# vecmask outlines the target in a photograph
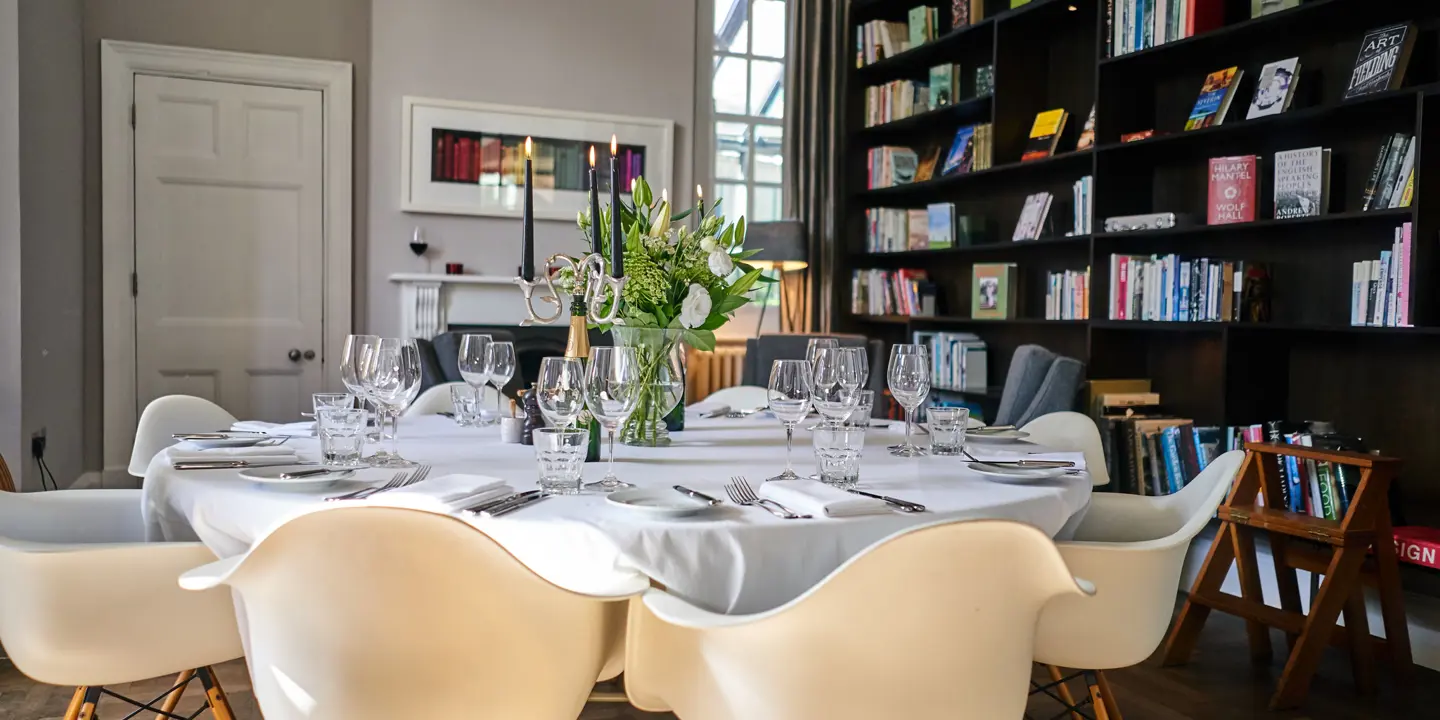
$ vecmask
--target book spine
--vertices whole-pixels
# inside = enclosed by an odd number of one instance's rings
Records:
[[[1367,323],[1372,326],[1379,326],[1384,297],[1383,290],[1384,279],[1388,270],[1389,251],[1382,251],[1380,260],[1374,262],[1370,279],[1369,298],[1370,314]]]
[[[1411,300],[1410,283],[1411,279],[1412,253],[1411,239],[1412,224],[1408,221],[1402,224],[1401,233],[1401,251],[1402,261],[1400,267],[1400,277],[1397,306],[1398,316],[1398,325],[1404,327],[1411,326],[1409,311]]]
[[[1177,439],[1178,435],[1178,427],[1166,428],[1164,433],[1165,451],[1169,489],[1172,494],[1178,492],[1184,486],[1184,473],[1182,467]]]
[[[1375,162],[1362,195],[1362,211],[1367,211],[1372,208],[1377,190],[1383,180],[1382,175],[1389,151],[1389,140],[1382,143],[1377,153]]]
[[[1416,150],[1416,138],[1412,136],[1406,146],[1406,150],[1395,176],[1395,183],[1387,208],[1397,208],[1402,206],[1404,192],[1413,169],[1413,163]]]
[[[1349,322],[1351,326],[1361,325],[1360,319],[1361,307],[1360,303],[1361,295],[1361,274],[1364,270],[1364,262],[1357,262],[1352,264],[1352,279]]]
[[[1394,175],[1402,159],[1406,136],[1397,132],[1391,139],[1388,147],[1385,165],[1382,170],[1379,182],[1371,208],[1376,209],[1387,208],[1394,185]]]
[[[1121,255],[1118,262],[1118,286],[1119,300],[1117,307],[1119,320],[1125,320],[1130,319],[1129,315],[1130,283],[1131,265],[1129,256]]]

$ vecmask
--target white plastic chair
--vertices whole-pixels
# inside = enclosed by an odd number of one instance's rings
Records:
[[[1068,410],[1044,415],[1033,420],[1019,429],[1030,434],[1030,441],[1060,450],[1083,452],[1087,469],[1092,479],[1092,486],[1104,486],[1110,482],[1101,437],[1095,421],[1086,415]]]
[[[231,596],[222,590],[203,593],[187,593],[176,584],[180,574],[197,564],[215,561],[215,555],[199,543],[145,543],[140,490],[62,490],[27,494],[0,493],[0,640],[19,671],[42,683],[78,687],[65,718],[88,717],[106,687],[180,672],[183,683],[195,677],[218,692],[209,702],[218,719],[230,718],[229,709],[209,667],[243,656]],[[181,693],[174,692],[161,708],[172,712]]]
[[[528,720],[576,719],[623,631],[624,600],[646,589],[649,581],[638,574],[609,597],[589,597],[563,590],[540,578],[481,531],[454,517],[406,509],[374,507],[324,508],[289,520],[256,543],[248,553],[188,572],[180,582],[186,588],[206,590],[229,584],[243,600],[247,618],[248,662],[256,697],[266,720],[356,720],[402,718],[524,718]]]
[[[662,591],[652,590],[631,603],[625,677],[631,704],[646,711],[671,711],[685,720],[871,720],[875,718],[996,720],[1021,717],[1026,705],[1036,617],[1050,598],[1088,593],[1088,585],[1071,577],[1049,537],[1031,526],[1002,521],[971,521],[933,525],[892,535],[850,561],[804,595],[772,611],[750,616],[726,616],[705,611]]]
[[[435,385],[425,391],[402,413],[402,417],[412,417],[455,412],[450,392],[450,388],[454,386],[465,386],[465,382],[448,382]],[[480,390],[477,407],[481,410],[493,409],[495,405],[496,393],[492,387],[487,386]]]
[[[202,398],[183,395],[170,395],[155,399],[146,406],[138,422],[128,470],[130,475],[143,478],[151,461],[156,454],[177,442],[171,437],[173,433],[228,430],[236,421],[235,417],[218,405]]]
[[[757,386],[741,385],[718,390],[706,397],[701,402],[710,405],[727,405],[733,410],[745,410],[767,406],[769,401],[767,388]]]
[[[1245,455],[1239,450],[1220,455],[1178,493],[1157,498],[1115,493],[1095,493],[1073,540],[1057,544],[1070,571],[1094,583],[1095,596],[1057,598],[1041,615],[1036,638],[1036,661],[1057,668],[1100,671],[1095,679],[1110,718],[1121,717],[1102,671],[1136,665],[1150,656],[1162,641],[1170,623],[1186,554],[1192,540],[1205,526],[1229,492]]]

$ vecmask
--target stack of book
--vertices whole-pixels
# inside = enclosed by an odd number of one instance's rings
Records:
[[[862,67],[896,55],[909,49],[909,23],[881,20],[875,20],[863,24],[857,34],[857,67]]]
[[[939,163],[940,157],[940,148],[936,147],[926,154],[925,160],[921,163],[921,180],[927,180],[937,176],[946,176],[987,169],[991,167],[991,162],[993,126],[989,123],[959,128],[957,131],[944,158],[943,163]],[[935,164],[939,164],[939,172],[935,172]]]
[[[1412,257],[1411,223],[1407,222],[1394,230],[1394,239],[1391,250],[1380,252],[1380,259],[1353,263],[1350,325],[1357,326],[1410,327],[1409,307],[1411,303]]]
[[[1362,211],[1380,209],[1410,207],[1413,196],[1415,145],[1415,137],[1401,133],[1397,133],[1382,142],[1362,197]]]
[[[1072,187],[1072,200],[1074,209],[1072,227],[1069,235],[1074,236],[1086,235],[1093,232],[1094,187],[1094,176],[1086,175],[1074,183]]]
[[[1012,241],[1036,240],[1042,236],[1050,234],[1046,232],[1050,209],[1053,202],[1053,195],[1048,192],[1040,192],[1027,196],[1012,236]]]
[[[1153,47],[1214,29],[1224,24],[1225,0],[1114,0],[1107,3],[1106,33],[1107,55],[1111,57]]]
[[[1260,263],[1206,258],[1185,259],[1173,254],[1161,256],[1111,255],[1110,272],[1109,319],[1178,322],[1268,322],[1270,315],[1269,273],[1266,266]]]
[[[932,363],[931,374],[932,389],[956,391],[979,391],[987,388],[987,345],[976,335],[969,333],[960,333],[925,331],[914,331],[912,339],[913,344],[928,346]]]
[[[934,294],[924,270],[913,269],[887,270],[872,269],[868,270],[855,270],[852,276],[851,313],[861,315],[884,315],[931,316],[935,315]]]
[[[882,85],[868,87],[866,93],[866,128],[906,118],[930,109],[931,97],[931,90],[926,84],[908,80],[896,80]]]
[[[1142,412],[1105,416],[1101,423],[1102,447],[1106,448],[1107,464],[1111,477],[1111,491],[1146,496],[1163,496],[1179,492],[1224,451],[1222,429],[1218,427],[1197,427],[1192,419],[1155,416]]]
[[[1356,467],[1340,464],[1281,455],[1277,468],[1281,509],[1331,520],[1340,520],[1345,516],[1359,482],[1360,471]],[[1363,451],[1363,443],[1357,438],[1336,434],[1328,422],[1292,423],[1273,421],[1265,423],[1265,439],[1269,441],[1334,450]]]
[[[1082,271],[1066,271],[1058,273],[1048,273],[1045,320],[1081,320],[1088,319],[1089,292],[1090,286],[1090,273],[1088,268]]]
[[[869,150],[867,154],[868,172],[868,187],[872,189],[908,184],[916,181],[918,158],[914,151],[906,147],[890,146],[881,146]]]
[[[866,251],[874,253],[899,252],[910,250],[937,250],[952,247],[955,241],[957,219],[953,203],[934,203],[922,209],[871,208],[866,211],[867,222]]]

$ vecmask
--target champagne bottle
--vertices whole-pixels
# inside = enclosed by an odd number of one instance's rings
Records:
[[[590,349],[587,325],[587,305],[583,295],[572,295],[570,324],[565,354],[566,358],[578,358],[587,363]],[[575,425],[579,429],[585,430],[589,433],[585,462],[596,462],[600,461],[600,425],[587,410],[582,412]]]

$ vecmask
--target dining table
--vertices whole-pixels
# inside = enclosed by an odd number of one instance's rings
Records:
[[[998,482],[970,469],[965,458],[950,456],[896,457],[886,449],[904,437],[901,424],[879,423],[868,431],[861,459],[858,489],[925,505],[923,513],[893,511],[849,517],[780,518],[758,507],[737,505],[725,498],[724,485],[739,477],[755,487],[785,467],[785,432],[777,419],[762,417],[706,417],[689,410],[684,430],[672,432],[668,447],[638,447],[616,444],[616,474],[627,483],[672,492],[676,484],[725,500],[708,511],[684,518],[655,517],[608,502],[604,493],[593,491],[551,497],[512,513],[488,518],[456,510],[454,514],[482,530],[543,578],[572,591],[599,593],[639,571],[677,596],[717,613],[748,614],[772,610],[800,596],[872,545],[900,531],[933,523],[972,519],[1005,519],[1029,524],[1062,541],[1070,536],[1083,517],[1091,496],[1091,479],[1084,471],[1024,482]],[[222,559],[242,554],[269,531],[299,514],[337,505],[325,499],[358,486],[351,482],[308,491],[278,490],[245,480],[236,469],[175,470],[164,450],[150,462],[143,484],[145,523],[151,540],[202,542]],[[430,479],[459,474],[502,480],[516,490],[534,489],[538,474],[533,446],[502,443],[498,427],[462,427],[444,415],[401,418],[398,425],[399,451],[405,458],[431,466]],[[794,463],[799,474],[814,472],[811,434],[802,426],[795,431]],[[319,461],[318,440],[297,436],[288,440],[302,462]],[[1046,449],[1019,441],[985,446],[1019,455]],[[356,472],[355,480],[380,484],[396,471],[373,468]],[[584,481],[597,480],[605,473],[604,461],[585,464]]]

